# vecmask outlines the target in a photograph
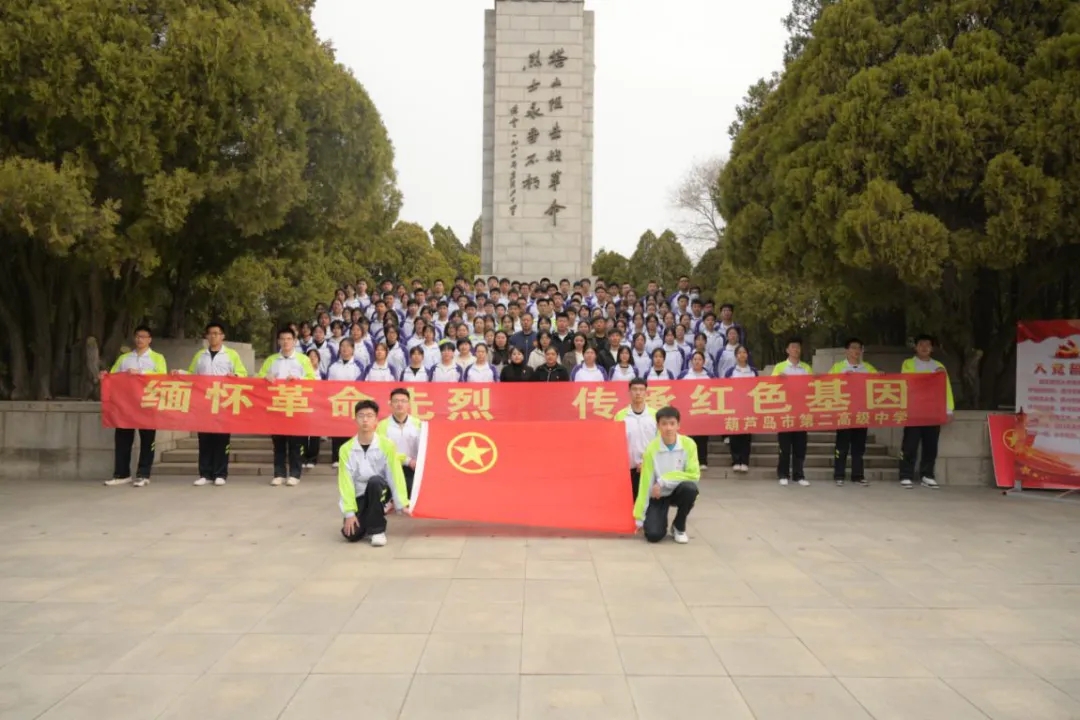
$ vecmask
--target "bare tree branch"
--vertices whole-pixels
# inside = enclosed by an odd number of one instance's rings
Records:
[[[724,225],[718,209],[718,179],[726,161],[719,157],[713,157],[693,164],[671,195],[671,204],[680,214],[679,235],[691,256],[695,258],[719,243],[722,239]]]

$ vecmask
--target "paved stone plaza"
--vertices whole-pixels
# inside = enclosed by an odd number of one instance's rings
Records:
[[[901,490],[894,486],[782,488],[772,483],[707,479],[690,523],[691,545],[647,545],[641,539],[583,538],[395,518],[388,548],[344,544],[338,534],[335,489],[328,478],[275,489],[242,477],[223,488],[193,488],[189,479],[157,479],[146,489],[44,480],[0,483],[0,718],[257,720],[341,717],[422,719],[759,720],[934,719],[1048,720],[1080,717],[1080,505],[1006,499],[990,489]]]

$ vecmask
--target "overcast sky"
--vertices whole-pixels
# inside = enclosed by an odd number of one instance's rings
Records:
[[[728,153],[730,145],[726,130],[748,85],[780,67],[785,34],[780,22],[790,7],[790,0],[754,0],[750,2],[721,2],[717,0],[586,0],[586,8],[596,12],[595,85],[594,251],[604,248],[630,255],[644,230],[678,226],[679,215],[670,205],[670,193],[695,160]],[[495,0],[318,0],[314,16],[319,35],[334,44],[339,61],[350,68],[374,99],[394,145],[399,184],[405,198],[401,217],[429,228],[436,222],[451,226],[466,243],[474,221],[481,213],[484,10],[494,7]]]

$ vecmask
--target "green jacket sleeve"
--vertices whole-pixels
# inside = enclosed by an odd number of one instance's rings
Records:
[[[271,355],[265,359],[257,374],[257,377],[262,378],[266,378],[269,372],[276,355]]]
[[[950,378],[947,370],[941,362],[935,360],[936,367],[945,374],[947,410],[950,415],[954,410],[954,397]],[[917,373],[914,358],[908,358],[903,361],[901,368],[901,373]]]
[[[659,438],[652,441],[647,445],[643,455],[638,491],[634,508],[634,519],[640,522],[644,520],[645,513],[649,500],[649,495],[653,481],[654,463],[654,457],[658,447]]]
[[[384,454],[388,459],[388,467],[391,477],[388,479],[395,506],[401,510],[409,507],[409,498],[402,465],[399,460],[396,445],[388,438],[384,436],[379,436],[379,442]]]
[[[306,355],[300,355],[299,357],[300,363],[304,371],[303,379],[312,380],[318,379],[316,377],[314,368]]]
[[[230,348],[225,348],[233,365],[234,374],[238,377],[248,377],[248,371],[238,353]]]
[[[680,436],[680,441],[685,455],[688,459],[684,470],[679,471],[675,470],[663,474],[660,479],[666,482],[682,482],[686,481],[697,482],[700,480],[700,463],[697,454],[697,449],[696,444],[690,437],[684,436]]]
[[[775,365],[771,374],[773,376],[778,376],[783,374],[783,362],[782,362]]]
[[[357,511],[356,499],[354,485],[348,469],[348,460],[354,443],[350,440],[343,444],[339,452],[338,461],[338,478],[341,510],[345,517],[354,516]]]
[[[167,374],[167,364],[164,355],[151,351],[154,367],[154,374]]]
[[[117,373],[123,360],[127,353],[120,355],[116,360],[110,369],[110,373]]]
[[[188,367],[187,372],[190,374],[194,374],[196,373],[198,361],[203,351],[199,349],[194,355]]]

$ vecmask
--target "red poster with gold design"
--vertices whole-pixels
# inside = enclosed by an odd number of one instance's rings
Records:
[[[469,422],[457,423],[434,421],[424,426],[413,488],[412,515],[418,517],[601,532],[631,533],[635,530],[624,425],[616,422],[587,421],[573,424],[573,438],[568,440],[566,422]],[[551,452],[551,439],[571,442],[581,452]],[[593,448],[624,448],[619,452],[604,452],[602,459],[592,458]]]
[[[384,415],[389,413],[389,392],[396,387],[406,387],[412,395],[412,413],[421,420],[525,422],[556,422],[612,419],[629,401],[628,383],[501,383],[479,384],[435,383],[355,383],[324,381],[268,381],[264,379],[199,376],[160,376],[122,373],[105,376],[102,383],[102,416],[105,427],[116,427],[243,434],[276,434],[306,436],[349,436],[353,431],[352,408],[360,399],[375,399]],[[648,403],[655,408],[672,405],[681,411],[683,431],[688,435],[762,433],[790,430],[832,430],[844,428],[944,424],[946,416],[944,374],[935,373],[897,375],[866,375],[858,374],[649,382]]]

